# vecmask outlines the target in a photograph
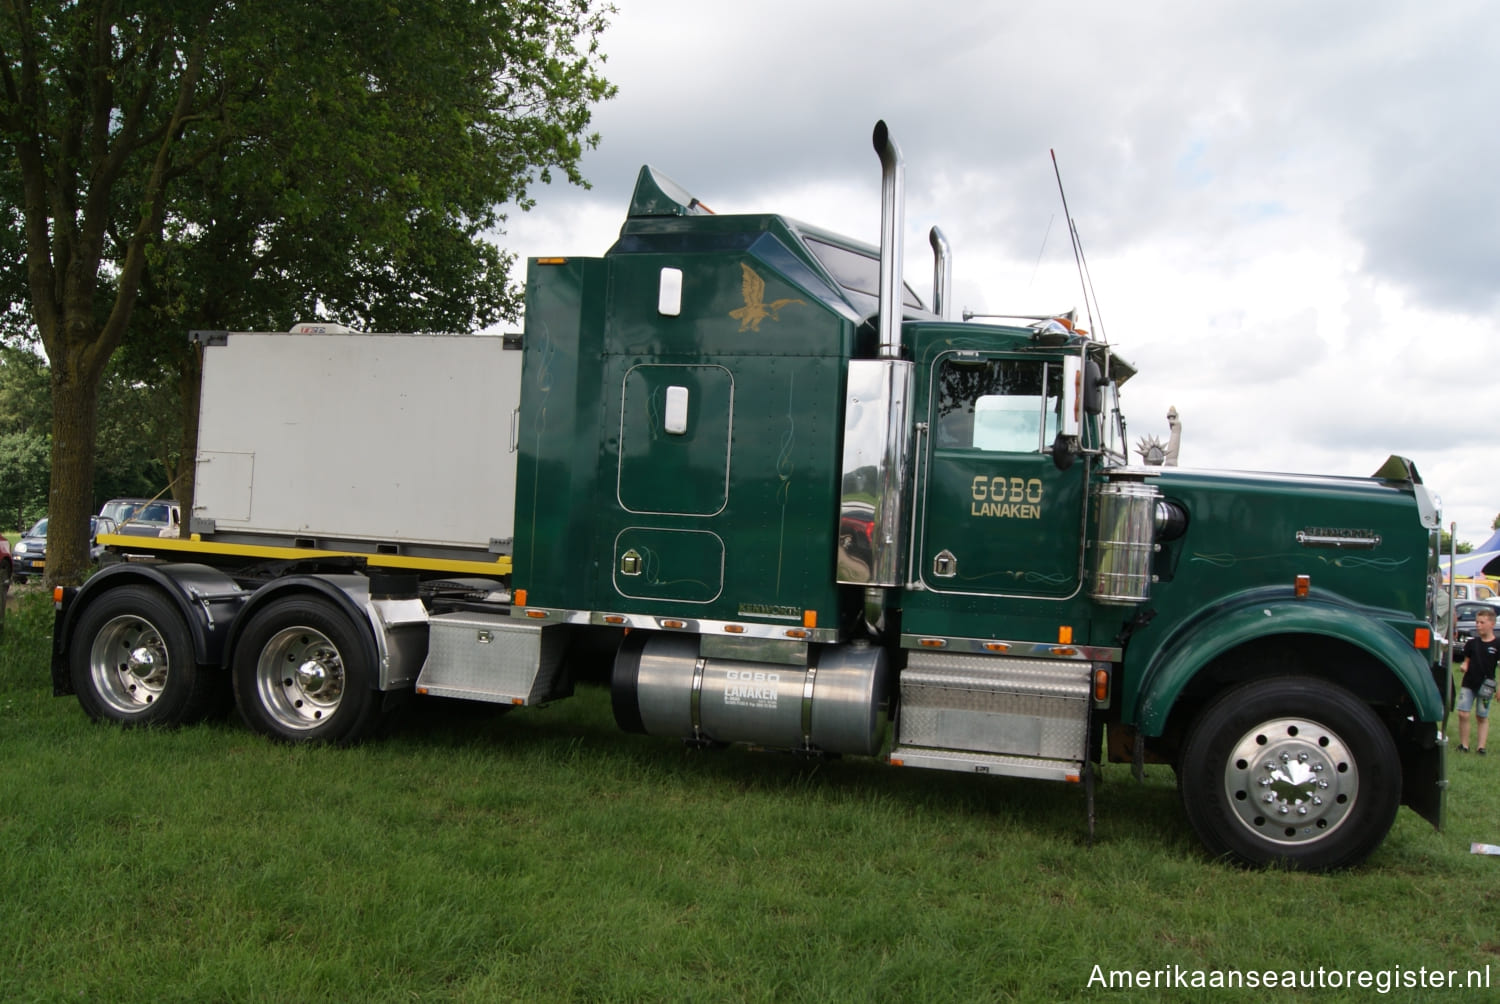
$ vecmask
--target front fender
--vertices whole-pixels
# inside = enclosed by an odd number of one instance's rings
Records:
[[[1442,719],[1443,703],[1429,668],[1426,656],[1390,625],[1360,609],[1320,598],[1246,597],[1236,606],[1214,608],[1152,655],[1143,674],[1135,721],[1141,735],[1161,736],[1173,705],[1195,674],[1219,655],[1248,643],[1279,635],[1314,635],[1337,639],[1369,654],[1389,669],[1415,704],[1417,720],[1430,722]]]

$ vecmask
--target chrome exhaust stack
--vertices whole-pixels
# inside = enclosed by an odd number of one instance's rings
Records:
[[[934,275],[931,311],[941,319],[948,320],[952,277],[951,245],[939,227],[933,226],[929,233],[929,240],[934,253]]]
[[[901,335],[903,318],[902,237],[904,218],[903,159],[883,120],[874,126],[874,146],[882,165],[882,218],[877,359],[851,359],[848,364],[836,579],[841,584],[865,586],[866,624],[877,636],[883,628],[884,590],[902,585],[907,520],[903,506],[911,463],[911,405],[914,365],[902,357]]]
[[[900,359],[900,329],[903,305],[902,286],[904,204],[904,162],[899,148],[891,138],[885,122],[881,119],[874,128],[873,143],[882,165],[882,219],[880,249],[879,310],[879,356],[883,359]]]

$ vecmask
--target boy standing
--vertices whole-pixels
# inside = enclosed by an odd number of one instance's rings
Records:
[[[1500,662],[1500,639],[1495,635],[1496,613],[1491,609],[1481,609],[1475,617],[1476,634],[1465,644],[1462,681],[1456,705],[1459,723],[1459,752],[1469,753],[1470,711],[1478,716],[1477,745],[1479,754],[1486,754],[1490,697],[1478,697],[1478,693],[1485,682],[1495,680],[1497,662]]]

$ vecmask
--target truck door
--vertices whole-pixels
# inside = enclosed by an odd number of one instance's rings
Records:
[[[945,593],[1064,599],[1077,594],[1082,580],[1082,547],[1088,459],[1080,458],[1066,470],[1058,470],[1050,451],[1061,421],[1063,366],[1061,358],[954,351],[937,355],[929,374],[927,434],[923,443],[916,576],[928,590]]]

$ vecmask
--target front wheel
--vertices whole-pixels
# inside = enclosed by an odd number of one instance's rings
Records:
[[[162,592],[147,586],[131,585],[113,589],[91,603],[80,615],[69,652],[70,679],[81,706],[91,718],[124,724],[173,726],[194,723],[213,712],[222,691],[222,675],[209,668],[198,666],[190,634],[181,612]]]
[[[1179,788],[1190,823],[1210,852],[1253,867],[1277,863],[1299,870],[1327,870],[1353,866],[1364,860],[1385,839],[1401,802],[1400,758],[1388,730],[1367,705],[1343,688],[1314,678],[1282,677],[1248,683],[1225,694],[1202,712],[1183,745],[1178,765]]]
[[[380,702],[360,627],[332,602],[316,596],[291,596],[271,602],[255,614],[237,645],[233,659],[233,680],[237,704],[246,723],[257,732],[288,742],[352,744],[367,736],[377,721]]]

